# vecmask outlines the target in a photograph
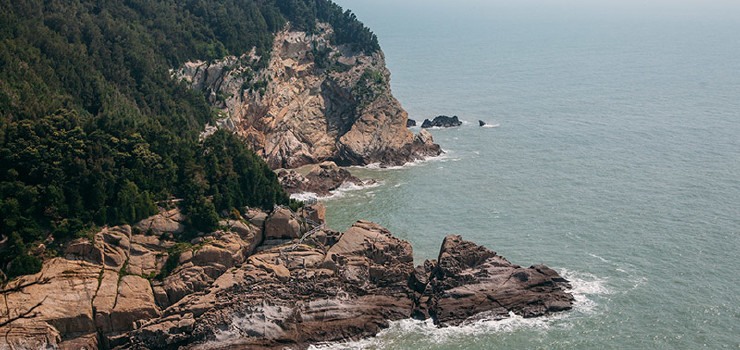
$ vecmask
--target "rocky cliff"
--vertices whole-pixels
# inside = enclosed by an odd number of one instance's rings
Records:
[[[91,237],[69,243],[61,255],[46,262],[40,273],[16,279],[3,288],[0,319],[0,349],[25,349],[56,348],[69,349],[280,348],[304,349],[316,342],[355,339],[376,334],[393,320],[409,318],[432,318],[437,325],[453,325],[485,318],[506,318],[512,313],[531,318],[571,308],[573,301],[567,281],[542,264],[526,268],[514,265],[492,251],[452,235],[445,238],[438,257],[414,268],[412,246],[376,224],[360,220],[343,234],[320,226],[325,211],[320,203],[295,213],[280,207],[269,213],[245,208],[243,218],[222,221],[220,231],[199,234],[187,244],[177,244],[170,238],[186,230],[178,210],[165,211],[133,226],[106,227]]]
[[[289,26],[275,35],[271,57],[259,57],[252,52],[239,57],[233,56],[210,62],[190,62],[174,72],[175,76],[188,82],[193,88],[204,92],[212,105],[222,112],[217,127],[225,127],[237,131],[274,168],[290,168],[331,159],[341,165],[360,165],[378,162],[389,165],[396,165],[427,156],[437,155],[442,151],[427,135],[423,138],[415,137],[406,127],[408,116],[390,90],[390,76],[381,51],[370,54],[354,51],[350,45],[331,45],[333,30],[329,24],[320,24],[315,34],[292,30]]]

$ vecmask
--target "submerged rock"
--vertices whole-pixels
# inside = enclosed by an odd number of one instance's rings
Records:
[[[448,127],[454,127],[462,125],[462,123],[457,116],[450,117],[442,115],[435,118],[431,121],[429,119],[425,119],[421,126],[422,128],[441,127],[447,128]]]

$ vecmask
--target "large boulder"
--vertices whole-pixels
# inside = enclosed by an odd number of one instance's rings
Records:
[[[170,235],[182,233],[185,229],[184,221],[185,217],[178,208],[175,208],[167,211],[163,210],[158,214],[143,220],[138,223],[135,227],[142,233],[155,235],[170,234]]]
[[[264,230],[265,239],[288,239],[299,238],[301,235],[301,227],[300,223],[293,215],[289,209],[285,208],[277,208],[267,219],[265,223],[265,232]]]

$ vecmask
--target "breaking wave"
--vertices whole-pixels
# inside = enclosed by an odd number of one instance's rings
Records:
[[[508,318],[502,319],[483,319],[457,326],[445,327],[440,328],[434,325],[431,319],[423,320],[408,319],[391,322],[389,327],[373,337],[355,341],[336,343],[326,343],[314,345],[308,348],[314,350],[384,349],[399,347],[411,347],[422,344],[428,344],[444,346],[448,344],[458,344],[473,337],[481,337],[493,334],[510,333],[523,330],[528,331],[545,332],[552,328],[561,327],[569,327],[567,320],[577,313],[589,315],[594,312],[597,305],[594,296],[612,294],[606,286],[606,281],[592,274],[570,271],[564,268],[560,274],[570,281],[572,286],[571,292],[575,298],[574,310],[544,317],[532,318],[526,318],[510,313]]]

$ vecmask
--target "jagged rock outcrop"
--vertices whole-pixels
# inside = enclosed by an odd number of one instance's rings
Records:
[[[526,317],[533,317],[570,309],[574,300],[572,295],[561,292],[571,288],[567,281],[561,277],[554,271],[543,265],[537,265],[527,268],[512,264],[492,251],[471,242],[465,241],[459,235],[451,235],[444,238],[438,260],[428,261],[417,268],[412,285],[418,293],[415,302],[415,315],[423,317],[431,316],[436,324],[445,325],[456,325],[470,320],[474,320],[483,315],[488,318],[507,318],[510,312]]]
[[[529,317],[570,309],[574,298],[565,291],[570,287],[564,279],[547,267],[539,265],[526,269],[510,263],[492,251],[463,240],[458,236],[449,236],[444,240],[438,260],[426,262],[414,269],[412,248],[409,243],[393,237],[388,230],[370,222],[359,221],[343,234],[326,229],[311,240],[292,249],[276,247],[256,253],[242,266],[222,275],[206,292],[189,296],[167,310],[161,318],[153,320],[131,333],[132,348],[161,349],[180,346],[186,348],[278,348],[303,349],[316,342],[340,341],[373,335],[387,326],[389,321],[413,317],[432,317],[438,325],[452,325],[487,318],[505,318],[511,313]]]
[[[417,125],[416,121],[412,119],[408,119],[407,121],[407,125],[405,126],[409,127],[413,127]]]
[[[412,245],[393,236],[387,229],[368,221],[359,221],[342,234],[317,225],[308,237],[296,238],[308,229],[307,221],[286,209],[277,208],[270,214],[252,209],[246,210],[244,219],[222,221],[223,230],[198,236],[186,248],[168,240],[170,232],[143,234],[126,226],[102,229],[91,240],[83,239],[70,243],[63,256],[48,260],[39,274],[18,279],[7,285],[2,295],[8,312],[0,323],[33,306],[32,312],[1,327],[0,348],[101,348],[146,349],[247,348],[304,349],[316,342],[348,340],[374,335],[394,320],[431,317],[436,324],[443,326],[479,320],[504,318],[513,313],[527,318],[570,309],[573,302],[567,281],[543,264],[525,268],[510,263],[492,251],[456,236],[446,236],[437,259],[414,267]],[[157,251],[153,273],[166,273],[171,260],[179,264],[162,282],[132,272],[132,251]],[[164,212],[160,216],[144,220],[136,228],[178,217],[176,212]],[[301,213],[323,221],[323,206],[303,207]],[[176,231],[179,226],[167,224],[162,226]],[[148,271],[142,263],[134,271]]]
[[[133,229],[128,225],[104,228],[90,238],[81,238],[67,244],[62,255],[45,262],[40,273],[19,278],[8,283],[3,289],[3,309],[0,313],[0,324],[22,316],[0,328],[0,332],[7,335],[0,342],[0,349],[9,348],[32,349],[61,347],[70,349],[110,347],[128,342],[128,332],[137,327],[137,323],[159,317],[166,308],[188,295],[205,289],[228,269],[245,261],[264,240],[264,232],[268,215],[258,210],[246,210],[248,220],[225,220],[221,222],[222,230],[200,235],[187,244],[178,246],[171,238],[184,230],[183,217],[176,208],[141,221]],[[302,211],[318,222],[322,222],[325,208],[321,204],[305,207]],[[161,274],[168,264],[176,265],[162,281],[154,277]]]
[[[255,56],[254,52],[237,57],[233,56],[214,62],[199,61],[187,63],[174,73],[178,78],[186,80],[196,89],[206,93],[210,102],[221,111],[223,117],[217,125],[237,131],[274,168],[290,168],[332,160],[343,165],[379,163],[390,165],[398,165],[418,158],[439,154],[440,148],[412,147],[414,136],[406,127],[408,115],[390,92],[390,73],[385,66],[384,54],[379,51],[369,55],[352,49],[350,45],[333,46],[329,39],[334,30],[327,24],[320,24],[315,35],[287,28],[276,34],[270,58],[264,69],[258,69],[258,61],[266,58]]]
[[[374,179],[365,182],[353,175],[348,170],[338,167],[334,162],[328,161],[315,166],[309,173],[304,176],[294,170],[282,170],[278,171],[278,177],[286,192],[290,194],[301,193],[313,193],[322,197],[331,195],[331,191],[338,190],[343,184],[351,184],[357,186],[369,185],[375,183]]]
[[[480,120],[479,121],[479,126],[480,126],[482,127],[486,125],[486,123],[484,121]]]
[[[462,123],[457,116],[450,117],[442,115],[436,117],[431,121],[426,118],[422,124],[421,128],[441,127],[445,128],[450,127],[454,127],[462,125]]]

